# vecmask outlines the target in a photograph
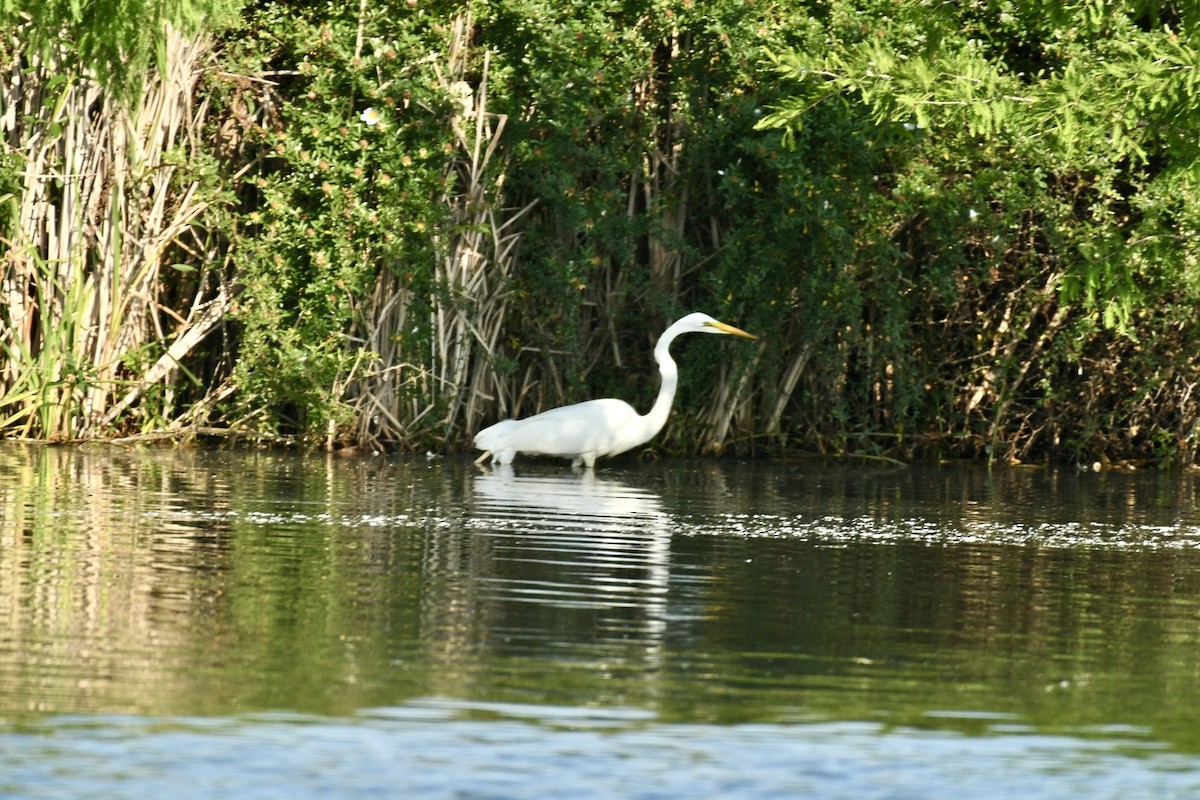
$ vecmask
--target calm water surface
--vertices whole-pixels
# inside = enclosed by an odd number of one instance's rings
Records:
[[[1115,473],[939,467],[711,462],[616,463],[589,474],[538,462],[489,473],[455,460],[342,459],[260,452],[30,448],[0,445],[0,796],[19,798],[272,797],[589,798],[1196,798],[1200,792],[1200,476],[1157,472]]]

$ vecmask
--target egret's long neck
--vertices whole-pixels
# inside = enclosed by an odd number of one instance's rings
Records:
[[[659,366],[661,377],[661,386],[655,402],[650,411],[642,417],[645,428],[644,433],[646,442],[655,436],[664,426],[670,413],[677,387],[678,379],[677,367],[669,352],[669,347],[678,334],[672,329],[668,329],[660,338],[654,350],[654,358]]]

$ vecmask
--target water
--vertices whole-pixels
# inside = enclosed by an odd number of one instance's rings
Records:
[[[336,459],[264,452],[30,448],[0,446],[0,796],[17,798],[272,797],[585,798],[1192,798],[1200,795],[1200,477],[1160,472],[1110,473],[982,468],[713,462],[618,463],[589,474],[538,462],[486,473],[461,460]]]

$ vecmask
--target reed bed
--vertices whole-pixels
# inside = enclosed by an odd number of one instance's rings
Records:
[[[64,51],[22,53],[8,62],[0,96],[0,124],[6,156],[22,164],[19,186],[5,198],[14,210],[2,233],[5,251],[0,262],[0,353],[0,428],[10,436],[57,440],[85,439],[165,424],[175,413],[172,388],[189,353],[219,325],[231,302],[197,222],[208,207],[199,180],[187,171],[188,158],[197,148],[207,105],[197,101],[197,87],[211,49],[207,35],[186,36],[167,26],[163,72],[150,75],[136,101],[113,96],[92,76],[71,71]],[[169,293],[162,272],[171,261],[197,273],[193,280],[173,282]],[[165,388],[152,403],[145,402],[151,387]]]

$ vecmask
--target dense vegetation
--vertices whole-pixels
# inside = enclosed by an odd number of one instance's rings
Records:
[[[677,345],[684,376],[675,416],[655,446],[663,451],[816,452],[1194,464],[1200,432],[1200,328],[1194,312],[1200,292],[1200,62],[1193,5],[1155,0],[955,3],[866,0],[583,0],[456,3],[427,0],[349,4],[185,2],[162,5],[109,0],[111,14],[77,17],[79,4],[1,1],[4,22],[0,234],[6,247],[0,315],[0,424],[10,436],[64,439],[220,429],[342,446],[457,448],[484,423],[603,393],[647,407],[657,386],[649,351],[658,332],[681,311],[703,310],[764,337],[757,349],[706,338]],[[117,18],[130,22],[116,35],[88,25]]]

